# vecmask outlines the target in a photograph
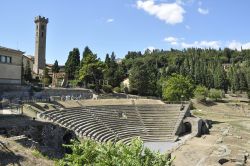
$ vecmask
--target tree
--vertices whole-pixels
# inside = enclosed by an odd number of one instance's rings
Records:
[[[156,95],[157,87],[157,73],[156,75],[157,69],[156,71],[155,66],[149,65],[141,61],[136,61],[138,62],[134,62],[134,64],[130,71],[129,80],[130,87],[130,91],[139,95],[146,95],[151,96]]]
[[[60,69],[59,64],[58,66],[58,62],[59,61],[55,60],[54,65],[52,67],[52,72],[54,73],[58,73]]]
[[[28,82],[32,81],[32,72],[30,67],[30,63],[29,60],[27,60],[26,65],[24,71],[24,77],[25,81],[29,81]]]
[[[80,64],[80,70],[82,67],[84,62],[82,61],[84,61],[84,57],[89,56],[87,55],[93,54],[93,53],[87,45],[84,49],[82,56],[82,58]]]
[[[106,53],[105,64],[108,66],[110,66],[110,62],[111,60],[108,53],[107,55]]]
[[[228,89],[228,82],[226,74],[222,66],[223,65],[219,63],[217,64],[216,64],[214,72],[214,88],[219,89],[223,89],[225,91],[229,90]]]
[[[195,97],[199,102],[204,101],[205,101],[207,96],[208,96],[208,89],[204,86],[198,85],[200,86],[197,86],[194,92]]]
[[[114,52],[113,51],[110,58],[108,53],[106,56],[105,63],[106,64],[106,68],[104,72],[104,77],[105,81],[107,81],[109,85],[113,86],[111,87],[116,87],[120,85],[120,83],[122,80],[121,78],[123,74],[122,71],[121,67],[120,69],[119,67],[115,60],[116,60]]]
[[[148,74],[146,68],[145,70],[146,65],[140,62],[135,63],[131,69],[129,77],[130,91],[130,92],[135,93],[139,95],[147,95],[146,90],[150,88],[149,85],[149,79]]]
[[[48,71],[49,73],[48,68],[44,68],[43,74],[42,81],[44,85],[45,86],[49,86],[51,84],[52,80],[53,79],[49,76]]]
[[[66,63],[65,64],[65,70],[68,75],[68,78],[71,80],[75,78],[75,76],[77,73],[79,69],[80,63],[80,55],[79,50],[78,48],[74,48],[73,50],[69,52],[69,55]]]
[[[191,80],[187,77],[181,76],[183,75],[174,74],[164,83],[163,88],[163,99],[165,100],[172,101],[176,101],[189,100],[193,95],[194,86],[193,85],[192,80]]]
[[[82,64],[79,72],[79,76],[78,78],[81,83],[82,81],[87,88],[89,83],[92,83],[96,86],[96,90],[99,90],[100,82],[103,78],[103,71],[105,66],[103,62],[100,61],[100,59],[97,59],[97,55],[92,53],[93,52],[89,52],[89,54],[85,54],[83,57]]]

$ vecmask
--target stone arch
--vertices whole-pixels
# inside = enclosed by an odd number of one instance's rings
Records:
[[[187,134],[193,133],[192,132],[192,124],[189,122],[185,122],[184,124],[183,122],[184,131],[184,135]]]
[[[194,117],[186,117],[183,121],[182,125],[183,127],[182,134],[186,134],[185,133],[187,134],[188,132],[192,134],[194,136],[200,136],[201,134],[202,123],[202,119]],[[187,131],[186,132],[186,128],[188,130],[191,128],[191,131]]]
[[[64,144],[68,145],[71,144],[71,139],[74,139],[75,138],[75,134],[71,131],[66,131],[62,138],[63,145]],[[69,154],[73,152],[72,151],[69,147],[63,147],[64,151],[64,152]]]
[[[198,136],[198,137],[202,135],[203,134],[208,134],[209,132],[209,126],[208,122],[201,119],[202,118],[194,117],[185,117],[187,118],[183,119],[180,131],[179,130],[180,135],[185,134],[191,133],[194,136]],[[191,127],[191,131],[190,129]]]
[[[65,134],[64,133],[62,140],[63,138],[63,144],[70,144],[71,142],[70,143],[71,139],[74,139],[75,138],[74,134],[70,131],[66,131]]]

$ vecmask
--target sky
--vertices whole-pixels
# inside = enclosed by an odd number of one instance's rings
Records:
[[[250,14],[249,8],[250,4],[250,0],[144,0],[44,0],[40,1],[28,0],[0,0],[0,46],[16,49],[24,51],[26,55],[33,55],[35,47],[35,30],[34,17],[40,15],[49,18],[47,30],[46,61],[49,64],[53,64],[56,59],[61,65],[66,62],[69,52],[74,48],[79,48],[81,55],[86,45],[103,60],[106,54],[114,51],[118,58],[123,58],[128,51],[144,51],[147,49],[162,49],[167,50],[171,48],[182,49],[191,47],[208,48],[215,48],[215,49],[227,47],[234,49],[246,49],[250,48],[250,23],[248,18]]]

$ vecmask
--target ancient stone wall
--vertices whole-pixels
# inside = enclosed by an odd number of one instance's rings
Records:
[[[3,134],[8,137],[16,137],[15,139],[25,147],[34,148],[38,150],[43,154],[47,156],[52,157],[58,158],[62,157],[65,151],[65,150],[62,145],[68,143],[71,138],[76,138],[74,132],[60,126],[50,123],[40,122],[36,122],[38,123],[33,122],[32,124],[21,126],[10,126],[7,128],[0,128],[1,134]],[[20,139],[17,138],[20,137]],[[26,138],[28,139],[23,139]]]

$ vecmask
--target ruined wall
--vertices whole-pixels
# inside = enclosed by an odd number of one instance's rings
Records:
[[[23,136],[16,140],[24,146],[28,146],[30,148],[35,148],[41,152],[43,154],[50,157],[58,158],[62,157],[65,151],[65,150],[62,145],[63,144],[68,144],[70,139],[72,138],[76,138],[74,132],[60,126],[50,123],[41,122],[37,122],[37,124],[31,124],[23,126],[14,126],[6,128],[0,128],[1,134],[3,134],[8,137]],[[24,139],[24,136],[29,139]]]
[[[211,127],[211,121],[207,120],[204,120],[200,118],[196,117],[185,117],[182,121],[182,122],[179,127],[177,131],[176,135],[181,135],[188,134],[190,132],[192,136],[196,136],[198,137],[204,134],[208,134]],[[190,125],[190,131],[188,131],[189,129],[188,129]]]

